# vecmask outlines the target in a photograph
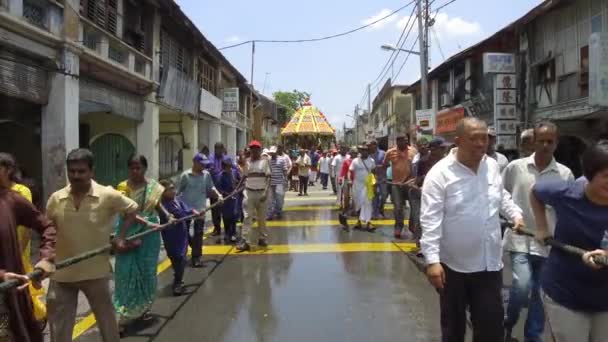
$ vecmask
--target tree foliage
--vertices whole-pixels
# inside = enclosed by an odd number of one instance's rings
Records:
[[[276,102],[286,108],[285,117],[283,118],[279,118],[279,121],[284,122],[288,121],[294,114],[310,96],[310,93],[306,92],[302,92],[297,90],[291,91],[278,91],[273,93],[273,97]]]

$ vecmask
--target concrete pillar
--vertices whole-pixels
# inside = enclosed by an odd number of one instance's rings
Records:
[[[58,72],[50,74],[49,93],[49,102],[42,110],[41,131],[41,149],[43,157],[42,161],[43,179],[43,198],[47,199],[53,192],[65,186],[67,181],[66,174],[65,160],[68,152],[79,147],[79,56],[65,47],[60,57],[64,72]]]
[[[144,111],[143,120],[137,127],[137,151],[148,159],[148,169],[147,176],[158,180],[159,172],[159,111],[159,106],[155,103],[156,99],[156,93],[154,92],[147,95],[147,101],[144,102]]]
[[[236,155],[237,147],[236,127],[232,126],[228,126],[226,132],[227,132],[226,143],[227,154],[232,156]]]
[[[212,150],[213,152],[214,144],[218,142],[222,142],[222,126],[219,121],[209,122],[209,136],[208,140],[209,142],[208,146],[211,152]]]

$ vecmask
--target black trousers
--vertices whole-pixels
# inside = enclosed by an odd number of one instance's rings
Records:
[[[214,227],[214,233],[219,234],[221,233],[222,213],[222,207],[223,206],[219,205],[211,209],[212,215],[212,220]],[[212,205],[216,203],[218,199],[214,198],[210,198],[210,204]]]
[[[192,250],[191,254],[193,258],[201,257],[203,252],[203,245],[204,223],[204,219],[200,219],[198,220],[194,220],[194,227],[192,236],[189,235],[189,244]]]
[[[307,194],[308,185],[309,177],[307,176],[299,176],[299,187],[300,185],[299,193],[302,194],[302,193]]]
[[[501,271],[492,272],[488,271],[472,273],[462,273],[454,271],[445,265],[443,265],[446,278],[446,283],[440,295],[442,342],[465,342],[466,321],[467,319],[466,312],[469,307],[473,329],[473,342],[501,342],[504,338],[503,322],[504,314],[501,291],[502,287],[502,275]]]
[[[173,285],[182,284],[185,269],[187,260],[187,256],[177,255],[172,255],[174,256],[169,256],[174,274],[174,278]]]
[[[235,214],[231,214],[223,213],[222,217],[223,217],[224,226],[225,232],[225,239],[229,239],[231,237],[236,236],[236,234],[237,218]]]

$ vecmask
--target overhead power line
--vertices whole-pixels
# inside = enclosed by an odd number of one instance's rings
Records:
[[[315,42],[327,40],[336,38],[348,35],[359,31],[372,26],[389,18],[400,12],[409,6],[416,2],[413,0],[403,6],[395,10],[387,15],[372,22],[368,24],[340,33],[332,35],[314,38],[305,39],[285,40],[250,40],[246,41],[236,44],[220,48],[217,50],[224,50],[252,43],[298,43]]]

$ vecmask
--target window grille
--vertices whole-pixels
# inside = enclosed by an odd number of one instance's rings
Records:
[[[45,8],[31,1],[25,0],[23,3],[23,18],[30,23],[41,28],[46,28],[46,13]]]

